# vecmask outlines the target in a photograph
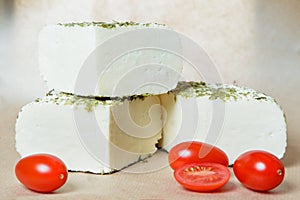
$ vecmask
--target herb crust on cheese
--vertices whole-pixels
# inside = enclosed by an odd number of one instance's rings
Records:
[[[131,101],[138,99],[142,100],[147,97],[152,95],[146,94],[136,95],[120,97],[115,97],[93,96],[85,96],[77,95],[69,93],[54,91],[56,90],[51,90],[51,91],[47,93],[45,97],[36,99],[35,102],[40,103],[38,102],[45,103],[53,103],[59,105],[71,105],[75,107],[75,108],[79,106],[85,105],[85,110],[89,112],[91,112],[99,105],[108,106],[119,105],[126,100]]]
[[[271,102],[275,100],[273,98],[262,93],[260,93],[254,90],[249,88],[232,85],[226,84],[211,84],[203,82],[179,82],[176,88],[176,89],[172,90],[172,92],[176,95],[180,95],[187,98],[196,97],[208,96],[210,101],[211,100],[215,100],[219,99],[225,102],[226,101],[233,100],[237,100],[245,98],[248,99],[254,99],[260,101],[269,101]]]
[[[158,25],[165,26],[164,24],[154,23],[137,23],[132,21],[120,22],[115,21],[111,22],[81,22],[75,23],[77,22],[67,23],[59,23],[57,24],[62,26],[69,27],[73,27],[77,26],[81,27],[96,26],[98,27],[110,29],[118,27],[138,26],[150,27],[153,24]]]

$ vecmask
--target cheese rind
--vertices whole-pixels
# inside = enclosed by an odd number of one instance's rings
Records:
[[[176,33],[170,30],[165,25],[147,23],[149,24],[128,23],[77,23],[50,25],[42,29],[39,35],[39,65],[41,73],[46,81],[49,89],[54,89],[58,91],[73,93],[78,95],[109,96],[125,96],[148,93],[151,94],[161,94],[175,88],[182,72],[182,62],[181,58],[173,53],[180,53],[181,49],[179,38]]]
[[[248,88],[238,87],[233,85],[209,84],[193,82],[181,82],[174,91],[169,94],[161,95],[161,102],[166,111],[165,119],[166,121],[163,131],[163,139],[160,144],[164,148],[169,151],[174,145],[184,141],[195,140],[203,141],[219,147],[227,153],[231,165],[242,152],[256,149],[269,151],[274,154],[279,158],[283,157],[286,146],[286,125],[284,115],[279,105],[275,102],[273,98]]]
[[[133,163],[150,156],[156,151],[155,145],[161,137],[161,126],[154,129],[151,123],[155,123],[158,127],[160,123],[161,113],[157,108],[154,112],[148,113],[152,106],[160,105],[159,97],[151,96],[129,100],[110,100],[102,101],[94,99],[78,97],[68,94],[58,93],[54,93],[45,97],[23,107],[17,120],[16,127],[16,148],[22,157],[30,154],[43,152],[53,154],[59,157],[66,163],[68,170],[98,173],[104,174],[119,170]],[[143,132],[134,132],[133,128],[129,126],[122,128],[112,113],[113,111],[115,115],[122,115],[130,118],[133,126],[137,124],[141,130],[146,130],[150,128],[152,135],[143,135]],[[144,116],[144,118],[139,118],[131,117],[131,115]],[[138,106],[145,108],[142,110],[132,109]],[[125,131],[133,131],[128,133]]]

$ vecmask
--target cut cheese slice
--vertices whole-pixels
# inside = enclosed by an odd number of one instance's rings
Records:
[[[175,90],[167,94],[161,95],[161,101],[166,113],[164,117],[166,121],[163,130],[163,138],[160,145],[168,151],[175,145],[181,142],[193,140],[203,141],[219,147],[227,153],[231,165],[239,155],[246,151],[256,149],[269,151],[274,154],[279,158],[283,157],[286,146],[286,126],[284,114],[278,104],[270,97],[251,89],[239,87],[231,85],[211,84],[192,82],[180,82]]]
[[[140,24],[132,22],[117,23],[100,23],[76,23],[52,25],[47,26],[41,30],[39,37],[39,65],[41,73],[44,77],[50,90],[53,89],[59,91],[72,93],[78,95],[109,96],[113,97],[120,96],[127,96],[147,93],[152,94],[161,94],[175,88],[182,72],[182,59],[175,54],[180,54],[181,50],[181,46],[178,35],[165,26],[157,24]]]
[[[16,148],[22,157],[35,153],[49,153],[60,157],[66,164],[69,170],[74,171],[79,171],[105,174],[115,170],[119,170],[131,164],[149,156],[156,151],[156,145],[161,137],[161,128],[162,130],[161,118],[160,99],[156,96],[137,96],[129,98],[110,100],[97,99],[78,97],[73,95],[61,93],[53,93],[45,97],[25,106],[20,113],[16,125]],[[120,116],[124,119],[120,122]]]

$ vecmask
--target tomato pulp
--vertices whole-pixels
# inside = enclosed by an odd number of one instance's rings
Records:
[[[250,151],[243,154],[238,157],[234,163],[233,167],[234,173],[237,179],[246,187],[253,190],[260,191],[268,191],[273,189],[279,185],[283,180],[285,172],[284,167],[282,163],[277,157],[270,153],[263,151],[255,150],[257,151]]]
[[[228,168],[222,165],[217,163],[204,162],[202,163],[196,163],[186,164],[176,169],[174,172],[175,179],[185,188],[191,190],[201,192],[208,192],[216,190],[220,188],[226,184],[229,181],[230,177],[230,172]]]
[[[213,162],[221,164],[227,167],[229,163],[229,161],[227,156],[222,150],[217,147],[201,142],[193,141],[189,141],[191,142],[185,142],[178,144],[171,149],[168,156],[168,160],[170,165],[173,170],[177,169],[177,168],[189,163],[208,162]]]
[[[64,163],[58,158],[52,155],[48,154],[36,154],[34,155],[28,156],[21,159],[17,164],[15,168],[15,173],[18,180],[28,188],[35,191],[45,193],[51,192],[61,187],[66,182],[68,175],[67,169]]]

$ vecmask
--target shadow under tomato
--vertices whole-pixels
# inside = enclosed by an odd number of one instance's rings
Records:
[[[220,193],[231,192],[237,189],[237,187],[236,183],[234,183],[230,181],[228,183],[219,189],[213,192],[216,193]]]
[[[77,190],[75,185],[71,183],[69,183],[67,182],[66,184],[57,190],[52,192],[52,194],[58,194],[69,193],[73,191],[76,191]]]
[[[222,187],[218,189],[213,191],[203,192],[199,192],[191,190],[189,190],[185,188],[181,187],[185,190],[191,192],[198,193],[211,194],[209,193],[214,194],[222,193],[231,192],[235,190],[236,190],[237,187],[235,183],[229,181],[227,184]]]
[[[281,195],[293,192],[293,191],[297,191],[297,188],[292,185],[286,181],[284,182],[283,182],[277,187],[272,190],[268,191],[258,191],[249,189],[249,190],[260,194],[273,195],[271,196]]]

